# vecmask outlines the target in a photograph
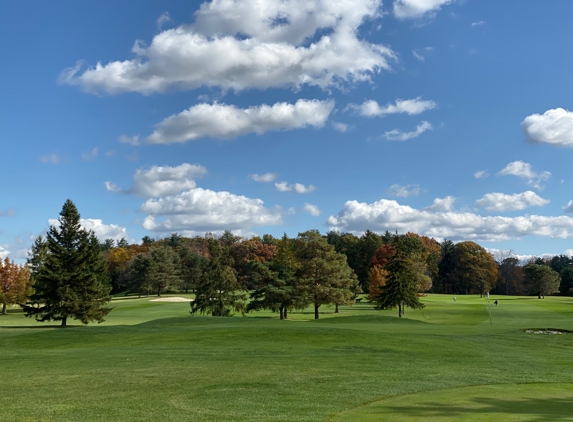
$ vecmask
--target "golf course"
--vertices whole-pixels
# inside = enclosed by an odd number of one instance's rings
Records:
[[[15,306],[0,318],[0,421],[149,421],[457,421],[573,421],[573,333],[573,298],[492,296],[489,300],[476,295],[460,296],[430,295],[422,298],[424,310],[407,310],[404,318],[397,318],[397,310],[377,311],[365,300],[334,313],[334,308],[322,307],[319,321],[314,319],[313,309],[291,313],[283,322],[272,312],[253,312],[244,317],[205,317],[189,315],[189,302],[160,302],[144,298],[115,298],[111,304],[114,308],[103,324],[80,325],[71,320],[69,328],[60,328],[58,323],[36,323]]]

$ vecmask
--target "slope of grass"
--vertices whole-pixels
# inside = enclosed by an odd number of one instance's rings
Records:
[[[291,421],[352,420],[363,420],[396,410],[412,418],[395,420],[424,420],[424,406],[449,400],[469,415],[476,398],[516,401],[524,391],[518,389],[504,397],[484,387],[475,391],[460,387],[532,384],[528,393],[540,392],[540,407],[554,399],[562,402],[558,415],[565,414],[572,399],[568,383],[573,383],[572,335],[539,335],[524,333],[524,328],[547,327],[573,330],[573,301],[565,298],[499,298],[500,306],[491,308],[491,323],[486,299],[460,296],[455,304],[451,297],[432,295],[424,299],[427,306],[423,311],[407,311],[406,318],[398,319],[395,311],[374,311],[367,303],[344,308],[336,315],[333,308],[323,307],[320,321],[312,321],[312,310],[292,313],[288,321],[279,321],[275,313],[263,312],[243,317],[221,318],[190,316],[188,303],[149,302],[148,298],[116,300],[105,323],[61,329],[38,324],[15,310],[0,319],[0,377],[3,383],[0,398],[0,420],[44,421],[93,420],[128,421],[158,420],[177,421]],[[541,411],[517,414],[518,420],[550,420]],[[400,410],[411,402],[406,397],[414,398],[409,416]],[[487,416],[488,412],[475,412],[476,417]],[[427,417],[440,417],[429,411]]]

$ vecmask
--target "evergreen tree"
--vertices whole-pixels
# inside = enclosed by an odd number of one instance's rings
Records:
[[[302,290],[307,294],[310,302],[314,304],[315,314],[315,319],[319,319],[319,307],[324,304],[353,304],[354,291],[358,290],[357,277],[347,264],[346,256],[336,252],[333,246],[315,230],[311,230],[298,235],[296,252],[299,266],[297,273]]]
[[[529,264],[524,268],[525,276],[525,283],[529,290],[529,293],[537,295],[541,297],[559,292],[560,283],[561,281],[559,274],[548,266],[547,265]]]
[[[71,200],[67,200],[60,213],[58,225],[51,226],[46,238],[46,255],[44,259],[40,256],[32,256],[30,260],[41,262],[33,271],[34,288],[35,292],[23,307],[26,315],[42,322],[51,320],[60,321],[64,328],[69,317],[85,324],[95,321],[102,322],[111,309],[105,306],[111,299],[109,295],[111,289],[105,268],[105,264],[99,244],[93,234],[83,229],[80,224],[80,214]],[[42,248],[33,248],[32,253],[41,253]],[[41,239],[34,244],[42,245]]]
[[[162,291],[168,288],[173,288],[178,289],[181,283],[180,272],[181,265],[179,257],[173,249],[167,246],[156,248],[150,248],[150,262],[148,278],[153,289],[157,292],[157,296],[160,296]]]
[[[223,252],[228,249],[215,240],[211,240],[209,247],[211,258],[200,281],[195,290],[195,299],[190,303],[191,307],[191,313],[210,314],[214,316],[231,316],[233,311],[245,315],[245,305],[247,298],[247,293],[243,286],[237,281],[236,273],[232,266],[232,260],[229,255]]]
[[[181,266],[180,273],[181,271],[181,288],[184,289],[186,293],[190,290],[194,290],[199,283],[205,269],[210,261],[207,258],[193,251],[187,247],[181,247],[179,250],[179,254]]]

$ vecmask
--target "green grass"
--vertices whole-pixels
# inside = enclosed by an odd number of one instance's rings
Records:
[[[424,311],[406,311],[406,317],[398,320],[396,311],[375,311],[366,303],[344,308],[336,315],[333,308],[323,308],[320,320],[314,322],[312,310],[290,314],[288,321],[279,321],[276,314],[262,312],[243,317],[221,318],[190,316],[188,303],[152,303],[146,298],[113,300],[114,309],[105,323],[62,329],[25,318],[16,308],[0,318],[0,421],[147,421],[264,421],[491,420],[548,421],[573,420],[573,334],[541,335],[524,333],[525,328],[550,328],[573,330],[573,299],[565,298],[536,299],[496,297],[501,305],[491,308],[491,325],[486,300],[475,296],[459,297],[455,304],[450,296],[429,295]]]

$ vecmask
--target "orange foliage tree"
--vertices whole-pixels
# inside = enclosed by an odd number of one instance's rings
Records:
[[[21,304],[25,302],[30,291],[30,270],[25,266],[21,266],[16,264],[7,257],[6,257],[4,261],[0,261],[0,302],[2,305],[2,314],[7,314],[7,305],[17,304]]]

